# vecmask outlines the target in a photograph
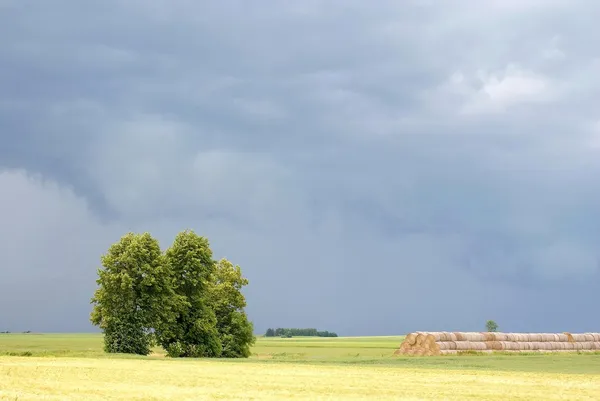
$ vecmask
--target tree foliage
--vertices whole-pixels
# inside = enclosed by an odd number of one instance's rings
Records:
[[[172,245],[163,254],[158,243],[149,233],[140,234],[128,233],[115,243],[101,259],[103,268],[98,270],[97,288],[92,299],[94,307],[90,317],[93,324],[99,326],[104,334],[105,351],[148,355],[153,345],[160,344],[171,357],[249,357],[250,347],[254,342],[253,327],[244,310],[246,302],[241,290],[249,281],[241,275],[241,269],[225,259],[215,262],[207,239],[187,229],[177,235]]]
[[[269,328],[264,336],[269,337],[283,337],[304,336],[327,337],[339,337],[335,332],[323,331],[319,331],[314,328],[280,328],[272,329],[274,328]]]
[[[210,299],[217,318],[217,327],[222,346],[223,357],[232,358],[246,357],[250,356],[250,348],[255,342],[255,337],[253,333],[253,325],[248,319],[244,309],[246,305],[246,301],[241,291],[243,287],[248,284],[248,280],[242,276],[240,267],[223,258],[217,262],[210,291]]]
[[[107,353],[128,353],[148,355],[154,342],[153,330],[174,319],[175,313],[173,306],[176,299],[173,292],[168,269],[166,269],[158,241],[148,233],[140,234],[128,233],[110,247],[107,253],[100,258],[103,268],[99,269],[97,283],[100,287],[95,291],[92,301],[94,307],[90,317],[93,324],[100,327],[104,334],[104,348]]]
[[[496,322],[492,320],[488,320],[486,323],[486,330],[489,332],[497,332],[498,328],[498,326]]]
[[[198,235],[192,231],[186,230],[177,235],[173,244],[166,252],[165,261],[173,278],[174,290],[183,300],[178,309],[178,315],[174,323],[159,333],[160,342],[170,357],[217,357],[221,355],[222,346],[217,327],[217,319],[209,298],[209,291],[215,270],[215,264],[212,258],[212,251],[206,238]]]

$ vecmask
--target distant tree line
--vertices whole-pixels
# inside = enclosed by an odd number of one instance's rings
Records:
[[[284,337],[303,336],[326,337],[339,337],[335,332],[323,331],[319,331],[314,328],[278,328],[274,329],[269,327],[266,332],[265,337]]]
[[[158,241],[148,233],[140,234],[128,233],[109,248],[107,253],[101,257],[102,268],[98,270],[97,288],[92,299],[93,309],[90,318],[93,324],[100,327],[104,336],[104,350],[109,353],[150,354],[153,346],[160,345],[170,357],[209,357],[244,358],[250,356],[250,347],[255,341],[253,327],[244,310],[246,302],[241,290],[249,281],[242,276],[240,267],[234,265],[226,259],[215,261],[207,239],[187,229],[177,235],[173,243],[165,252],[161,251]]]

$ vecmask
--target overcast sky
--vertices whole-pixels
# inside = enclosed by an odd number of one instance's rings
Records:
[[[600,38],[597,27],[600,5],[596,0],[389,0],[217,1],[164,0],[0,0],[0,330],[90,331],[89,311],[101,254],[127,231],[151,231],[166,249],[178,231],[190,228],[210,239],[216,258],[226,257],[240,266],[251,283],[246,290],[249,315],[259,333],[271,326],[315,327],[349,335],[393,335],[418,330],[483,330],[486,319],[496,319],[502,331],[598,331],[597,296],[600,286]]]

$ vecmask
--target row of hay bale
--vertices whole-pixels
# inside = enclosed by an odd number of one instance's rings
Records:
[[[509,352],[563,352],[586,351],[600,351],[600,333],[584,333],[580,334],[564,333],[499,333],[477,332],[417,332],[408,334],[395,355],[416,355],[431,356],[460,353],[469,351],[484,352],[504,351]]]

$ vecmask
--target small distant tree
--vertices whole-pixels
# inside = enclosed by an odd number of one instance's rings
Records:
[[[273,337],[275,336],[275,332],[274,329],[270,328],[266,331],[265,337]]]
[[[496,322],[492,320],[489,320],[486,322],[486,326],[487,332],[497,332],[498,328],[498,326]]]

